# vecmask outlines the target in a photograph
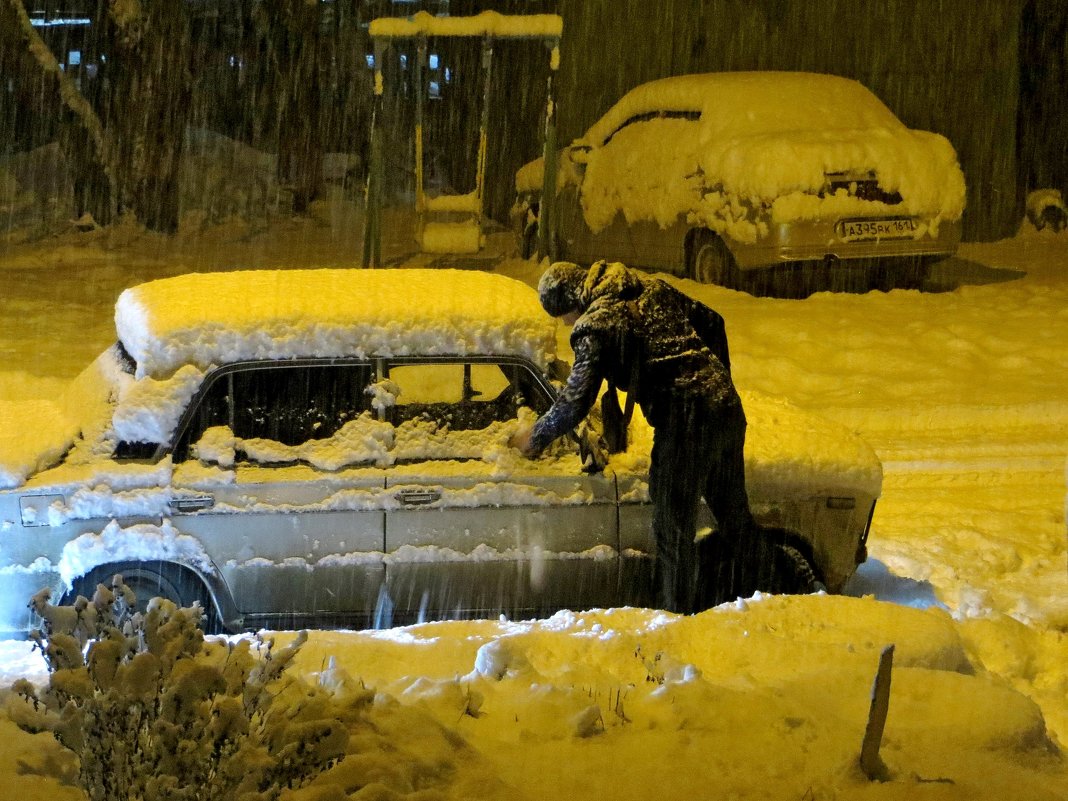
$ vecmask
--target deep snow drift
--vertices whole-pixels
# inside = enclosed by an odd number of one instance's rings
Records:
[[[573,611],[540,622],[444,622],[384,632],[313,632],[297,663],[300,673],[342,695],[361,682],[379,692],[365,722],[353,728],[348,759],[298,795],[303,798],[849,798],[1058,799],[1068,797],[1068,775],[1062,750],[1068,743],[1068,575],[1065,528],[1065,467],[1068,450],[1068,236],[1028,230],[1009,242],[964,246],[960,257],[938,267],[929,288],[953,291],[815,295],[802,301],[761,299],[719,288],[678,282],[725,315],[738,387],[782,396],[860,431],[884,461],[884,490],[873,520],[869,561],[849,587],[854,597],[755,598],[684,619],[650,610]],[[121,288],[144,280],[191,270],[353,264],[358,253],[358,223],[322,209],[310,222],[286,222],[245,242],[225,228],[168,242],[127,228],[67,235],[43,246],[10,246],[1,255],[0,398],[47,397],[111,342],[111,308]],[[22,734],[4,720],[0,767],[7,795],[28,800],[81,798],[68,782],[72,768],[50,736]],[[883,755],[892,781],[870,785],[855,766],[880,649],[892,642],[897,650]],[[44,677],[43,666],[25,642],[0,643],[1,680]],[[533,283],[543,266],[505,258],[480,264]]]

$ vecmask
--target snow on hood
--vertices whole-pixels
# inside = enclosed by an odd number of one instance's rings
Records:
[[[740,390],[747,417],[752,422],[747,429],[745,452],[747,465],[760,466],[758,471],[747,471],[753,478],[751,492],[758,496],[764,487],[776,487],[771,494],[777,497],[794,493],[802,495],[850,490],[877,498],[881,493],[883,464],[867,442],[841,424],[798,408],[785,399]]]
[[[154,281],[125,290],[116,303],[115,321],[120,341],[136,363],[136,376],[166,377],[187,362],[201,369],[240,360],[309,357],[497,354],[525,356],[544,369],[555,354],[555,323],[545,315],[532,288],[514,279],[474,270],[402,269],[375,270],[323,269],[195,273]]]
[[[0,489],[7,489],[19,486],[32,474],[53,464],[70,448],[77,434],[77,427],[63,413],[57,404],[46,400],[0,401],[0,420],[5,421],[0,433]]]
[[[861,437],[841,424],[803,410],[782,398],[739,389],[747,420],[745,456],[747,488],[752,501],[810,497],[829,492],[833,494],[853,492],[877,498],[881,495],[883,473],[882,464],[875,452]],[[611,455],[609,467],[621,473],[647,474],[654,432],[635,405],[629,431],[627,452]]]

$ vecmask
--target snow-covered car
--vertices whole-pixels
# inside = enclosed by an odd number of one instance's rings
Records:
[[[0,441],[0,629],[22,632],[36,623],[26,601],[44,587],[53,599],[87,596],[118,572],[142,599],[158,595],[186,605],[199,600],[215,627],[233,631],[263,626],[368,625],[427,617],[544,614],[556,609],[648,604],[652,560],[647,483],[650,428],[635,416],[627,451],[609,456],[599,451],[595,423],[531,461],[507,444],[512,433],[551,406],[560,378],[555,321],[542,311],[535,290],[508,277],[470,270],[323,270],[191,274],[149,282],[123,291],[116,305],[117,341],[76,378],[63,399],[6,404]],[[761,521],[795,530],[828,589],[838,590],[863,558],[871,515],[881,486],[881,466],[871,449],[851,432],[775,399],[743,393],[750,422],[746,456],[752,507]]]
[[[558,154],[555,257],[586,264],[601,258],[672,273],[706,282],[737,286],[756,269],[779,264],[800,271],[813,264],[845,261],[861,270],[889,265],[913,280],[921,278],[932,261],[955,253],[960,240],[966,185],[954,148],[943,135],[909,129],[876,97],[858,81],[825,74],[781,72],[733,72],[678,76],[645,83],[627,93],[581,136]],[[545,171],[542,158],[518,170],[512,219],[522,255],[528,259],[536,250]]]

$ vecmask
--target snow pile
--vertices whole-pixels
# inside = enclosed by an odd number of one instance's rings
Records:
[[[0,401],[0,420],[5,421],[0,431],[0,489],[16,487],[22,484],[28,476],[56,462],[73,442],[78,430],[54,403],[46,400],[24,401]]]
[[[274,637],[276,647],[303,642],[288,670],[305,690],[285,696],[294,702],[289,719],[295,728],[323,710],[317,693],[328,693],[340,707],[360,700],[362,714],[348,719],[347,756],[306,788],[282,795],[288,801],[379,798],[516,799],[523,801],[568,798],[613,799],[708,798],[861,798],[873,795],[892,801],[923,797],[1055,801],[1068,793],[1068,773],[1036,704],[987,672],[963,629],[944,612],[914,610],[867,599],[813,597],[750,599],[687,618],[638,608],[561,613],[542,621],[451,621],[376,632],[312,632],[307,639],[287,632]],[[19,731],[1,716],[0,772],[18,785],[23,801],[79,798],[57,783],[72,769],[55,742]],[[887,644],[896,645],[889,715],[880,753],[889,770],[889,782],[870,784],[856,766],[880,650]],[[33,768],[15,772],[16,759]]]
[[[1065,205],[1061,190],[1047,188],[1032,191],[1028,195],[1026,201],[1026,210],[1027,218],[1036,229],[1041,230],[1048,227],[1052,232],[1058,232],[1068,226],[1068,209]]]
[[[206,370],[210,365],[244,360],[346,355],[358,358],[412,354],[517,354],[546,367],[555,350],[554,322],[547,318],[530,288],[514,280],[477,271],[325,269],[192,274],[149,282],[122,292],[116,305],[115,321],[120,340],[137,364],[137,376],[166,377],[187,362]]]
[[[747,419],[757,424],[748,426],[745,447],[746,464],[760,467],[747,471],[747,481],[751,475],[751,492],[780,498],[807,497],[823,493],[854,492],[876,497],[880,494],[883,476],[881,463],[869,444],[841,424],[802,410],[784,399],[742,390],[741,395]]]

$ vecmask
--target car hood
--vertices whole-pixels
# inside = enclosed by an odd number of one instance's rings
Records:
[[[853,431],[838,423],[795,406],[786,399],[746,390],[740,392],[748,423],[746,434],[745,455],[747,488],[752,501],[793,498],[802,499],[823,495],[859,494],[877,498],[881,493],[883,475],[881,462],[871,446]],[[635,407],[629,430],[629,444],[626,452],[612,455],[609,466],[619,474],[643,475],[648,471],[653,435],[639,408]]]
[[[50,466],[60,459],[73,443],[77,434],[77,426],[65,415],[57,404],[47,400],[0,401],[0,419],[4,419],[4,427],[0,432],[0,489],[8,489],[20,486],[31,475]]]

